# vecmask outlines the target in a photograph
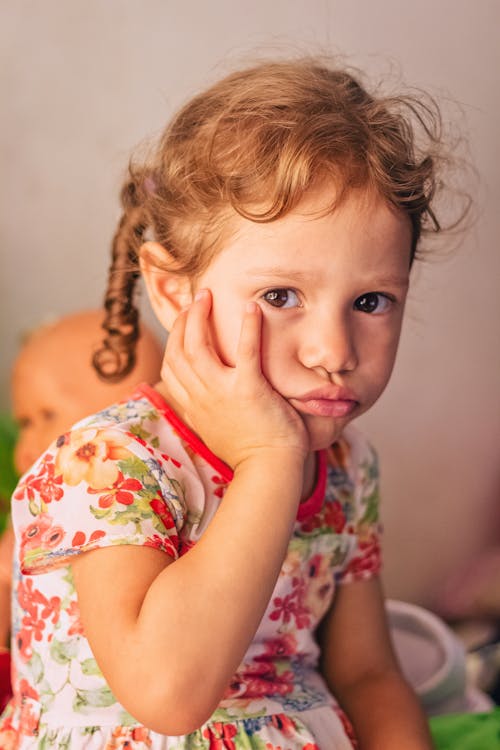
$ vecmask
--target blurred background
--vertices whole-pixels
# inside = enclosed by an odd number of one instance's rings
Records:
[[[394,378],[378,405],[361,422],[375,444],[381,458],[385,541],[385,582],[388,595],[431,607],[445,579],[485,549],[500,544],[500,386],[500,351],[498,301],[500,274],[500,154],[499,45],[500,5],[496,0],[422,0],[412,3],[399,0],[255,0],[251,2],[183,0],[74,0],[70,2],[21,0],[11,3],[0,3],[0,82],[3,106],[1,133],[0,410],[9,410],[9,373],[23,333],[59,315],[99,305],[103,296],[109,244],[118,216],[118,192],[129,154],[148,135],[156,135],[179,104],[221,75],[258,58],[304,53],[336,53],[365,70],[374,83],[389,76],[388,90],[399,89],[399,82],[426,89],[442,103],[446,124],[469,141],[463,152],[478,172],[466,185],[476,201],[477,221],[451,253],[415,267],[407,317]]]

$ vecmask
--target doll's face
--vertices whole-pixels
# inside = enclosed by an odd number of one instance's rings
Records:
[[[55,439],[86,413],[85,405],[76,393],[66,392],[60,387],[62,378],[58,371],[57,363],[44,360],[39,351],[28,349],[20,355],[16,365],[12,382],[12,397],[14,414],[19,425],[19,435],[14,454],[15,465],[18,473],[24,473],[48,446]]]
[[[51,327],[35,333],[20,352],[13,368],[12,383],[12,395],[13,411],[19,426],[19,436],[15,450],[14,458],[17,471],[23,474],[49,445],[52,441],[65,432],[77,421],[131,394],[135,385],[144,380],[153,385],[159,378],[162,352],[159,344],[149,330],[143,330],[137,349],[137,363],[132,373],[119,383],[110,384],[99,380],[91,364],[91,355],[102,339],[102,311],[89,311],[72,315],[62,319]]]

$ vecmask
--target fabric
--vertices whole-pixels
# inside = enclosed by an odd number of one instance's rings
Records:
[[[431,733],[436,746],[436,750],[500,750],[500,708],[496,708],[489,712],[473,714],[456,714],[433,717],[430,720]]]
[[[337,586],[375,575],[380,569],[377,464],[373,450],[353,427],[328,451],[318,453],[316,486],[310,498],[301,503],[288,550],[268,608],[243,661],[210,721],[187,737],[164,737],[144,728],[115,700],[92,654],[82,626],[71,571],[72,557],[86,550],[120,544],[151,546],[175,558],[190,552],[216,511],[233,474],[175,415],[155,390],[142,385],[132,398],[83,421],[58,439],[23,478],[13,496],[12,512],[16,541],[12,652],[14,697],[0,720],[1,748],[75,750],[224,748],[266,750],[344,750],[354,747],[351,728],[319,674],[315,629],[330,606]]]

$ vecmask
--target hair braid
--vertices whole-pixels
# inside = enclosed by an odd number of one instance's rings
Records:
[[[142,191],[137,185],[136,179],[126,183],[121,192],[121,201],[124,212],[112,242],[112,256],[104,305],[106,314],[102,326],[106,334],[101,347],[95,352],[92,362],[95,369],[100,378],[109,382],[118,382],[131,372],[136,362],[136,343],[139,336],[139,312],[134,300],[134,293],[137,280],[140,275],[138,257],[138,252],[147,224],[143,208]]]

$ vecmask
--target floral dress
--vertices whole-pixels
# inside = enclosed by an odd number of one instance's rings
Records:
[[[154,389],[142,384],[129,401],[119,403],[83,421],[59,438],[21,479],[11,504],[16,536],[15,577],[13,597],[12,651],[14,696],[0,719],[0,747],[4,750],[183,750],[199,748],[211,750],[347,750],[355,746],[352,730],[318,671],[318,647],[313,633],[332,602],[336,586],[375,575],[380,568],[376,455],[352,426],[332,448],[318,453],[316,486],[310,498],[301,503],[285,560],[264,616],[243,661],[211,719],[192,734],[170,738],[142,727],[115,699],[94,658],[81,623],[71,567],[72,556],[95,548],[123,544],[153,547],[176,559],[194,546],[215,514],[233,474],[178,418]]]

